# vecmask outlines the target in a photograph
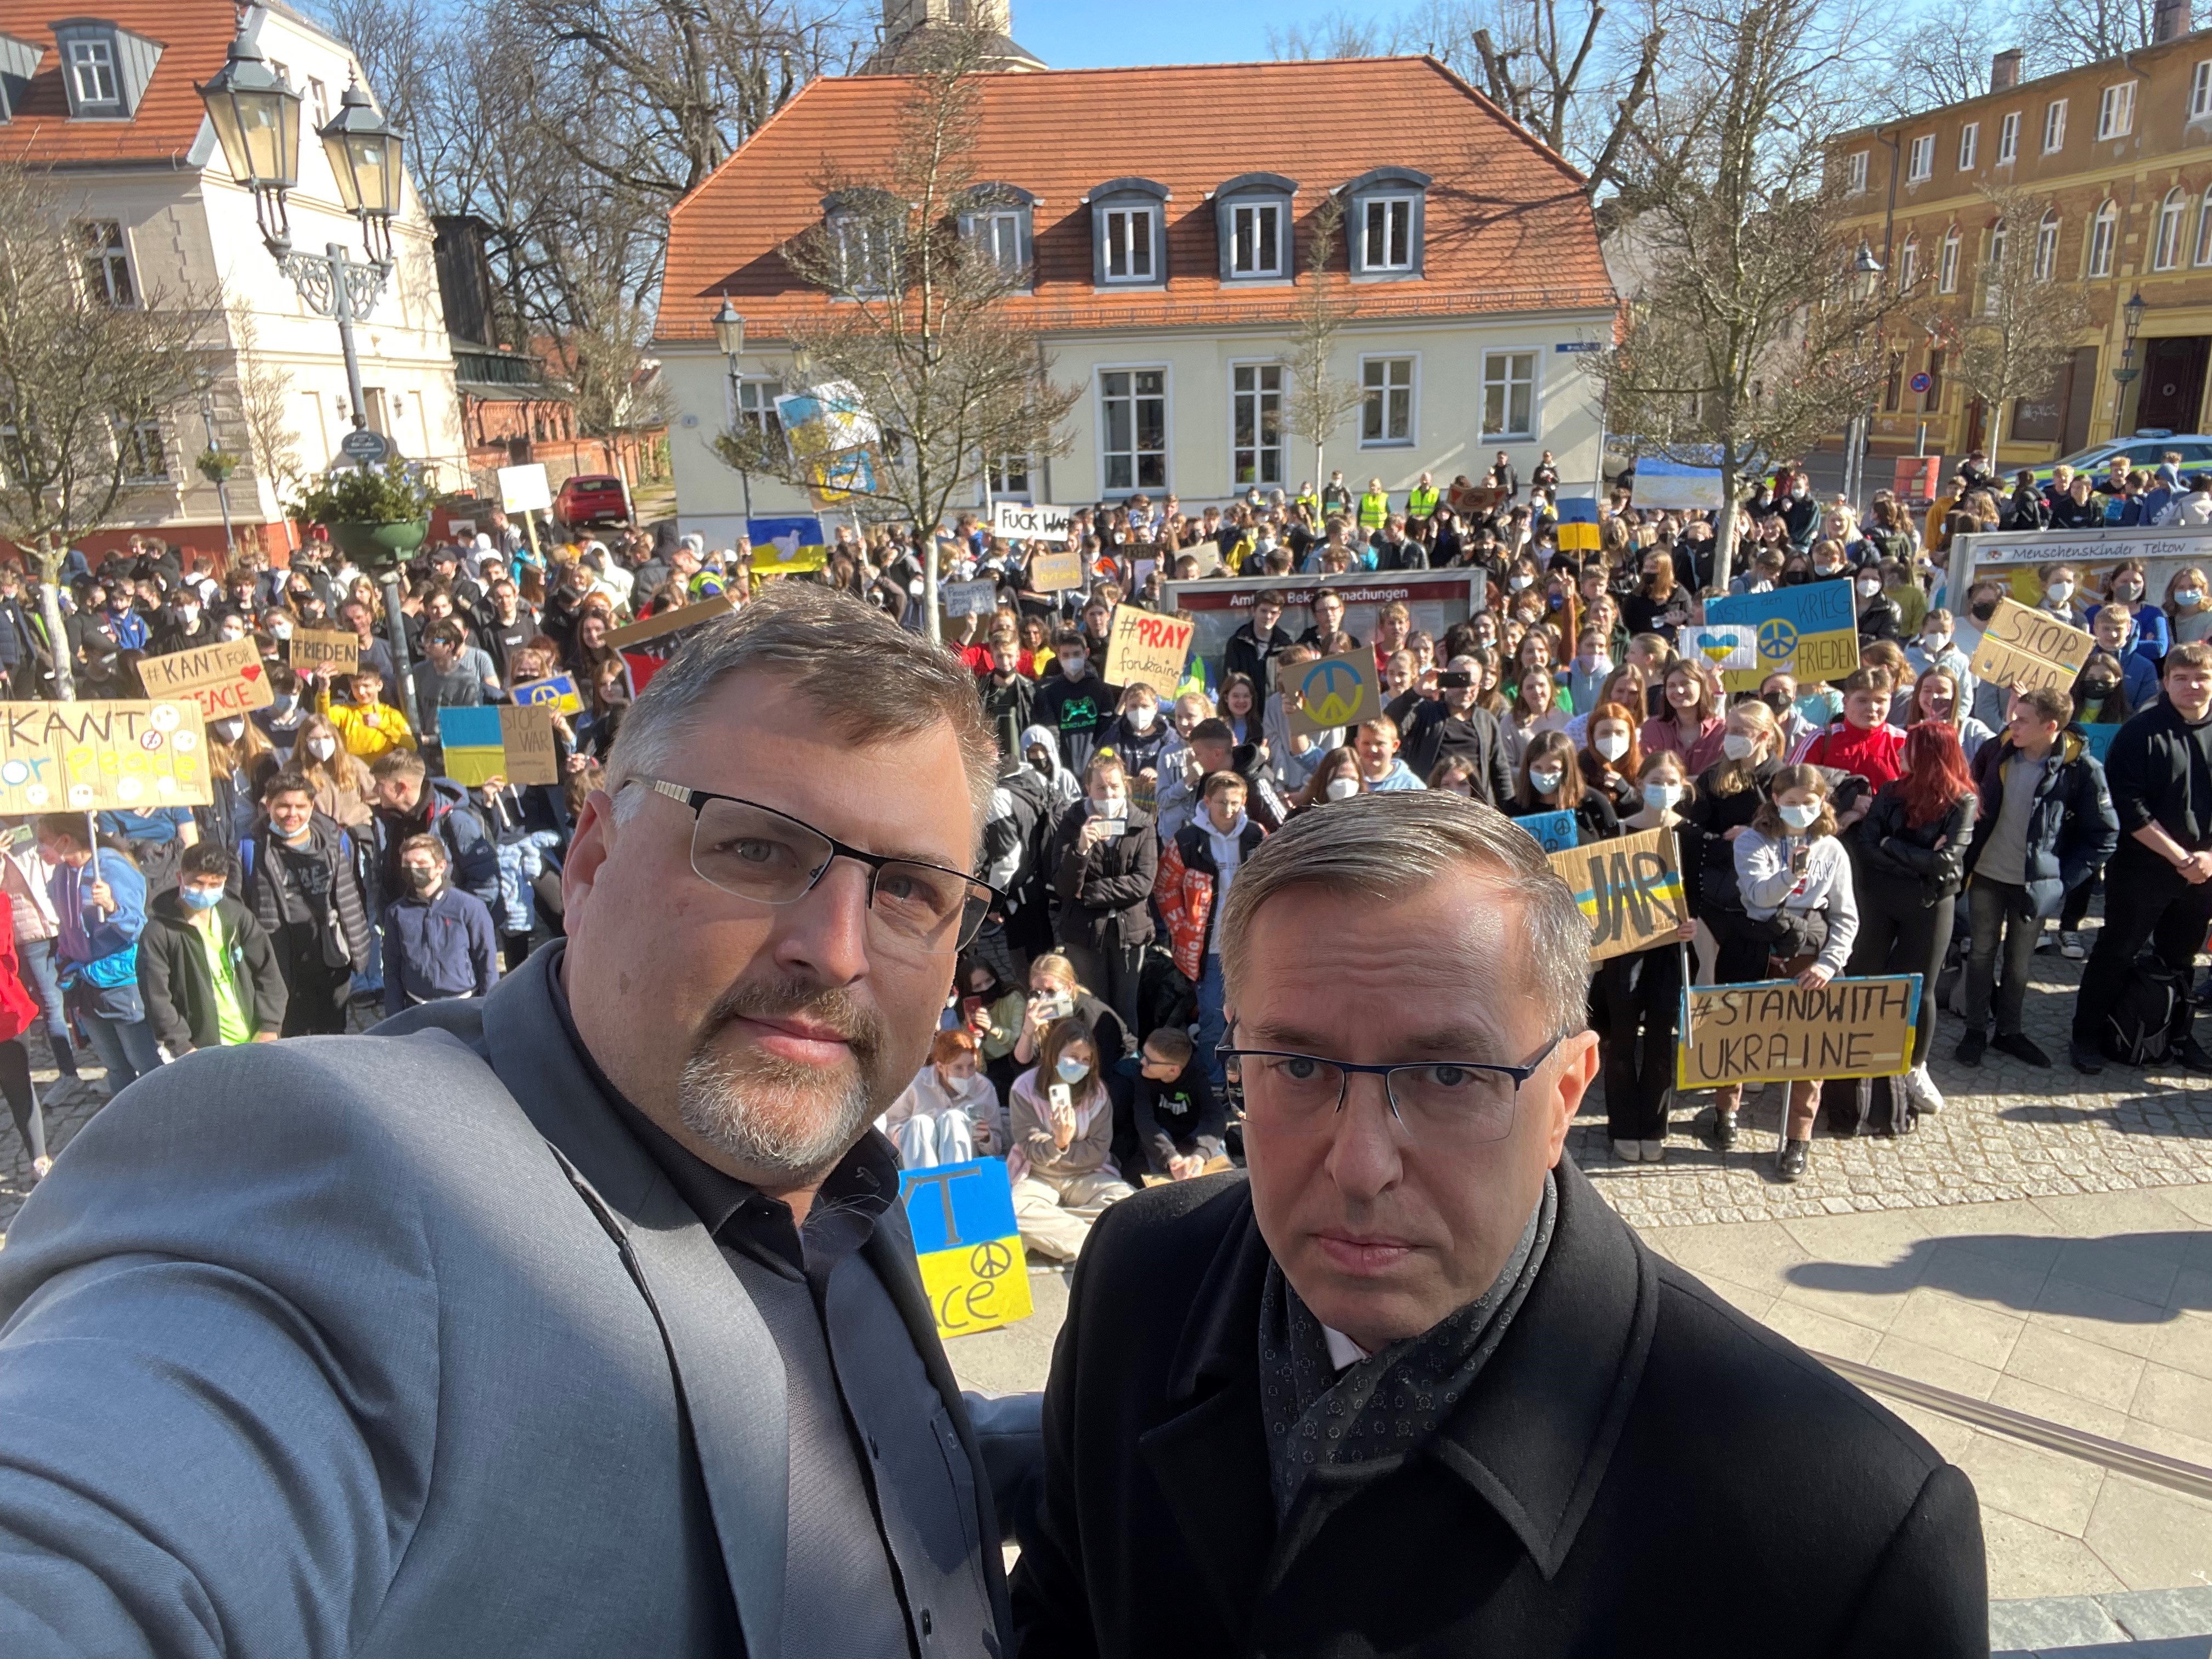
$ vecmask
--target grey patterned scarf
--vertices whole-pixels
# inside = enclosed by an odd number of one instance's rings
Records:
[[[1510,1256],[1489,1290],[1418,1337],[1399,1341],[1338,1374],[1328,1355],[1323,1328],[1271,1259],[1267,1271],[1258,1324],[1260,1371],[1273,1500],[1279,1524],[1286,1522],[1308,1476],[1317,1468],[1354,1470],[1364,1478],[1379,1478],[1398,1469],[1438,1432],[1504,1335],[1536,1277],[1552,1240],[1557,1212],[1556,1185],[1548,1172],[1541,1196]]]

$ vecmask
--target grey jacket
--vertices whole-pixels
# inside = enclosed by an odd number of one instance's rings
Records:
[[[410,1658],[777,1655],[784,1608],[788,1441],[782,1365],[766,1327],[701,1223],[586,1079],[550,1000],[548,948],[482,1000],[436,1004],[363,1037],[313,1037],[191,1054],[135,1085],[85,1128],[21,1212],[0,1260],[0,1649],[17,1659],[88,1656]],[[942,1398],[943,1421],[916,1428],[963,1452],[995,1631],[937,1629],[928,1655],[1004,1654],[1007,1621],[996,1514],[984,1453],[935,1336],[902,1211],[893,1206],[867,1248]]]

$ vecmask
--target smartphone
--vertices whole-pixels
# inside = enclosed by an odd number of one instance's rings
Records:
[[[1073,1012],[1072,1000],[1062,994],[1056,993],[1040,1000],[1038,1006],[1045,1018],[1050,1020],[1066,1018]]]
[[[1440,689],[1463,689],[1470,686],[1473,683],[1472,676],[1466,671],[1445,671],[1437,674],[1437,683]]]
[[[1118,839],[1127,833],[1127,819],[1121,817],[1098,819],[1102,838],[1107,839]]]
[[[1049,1103],[1055,1111],[1072,1112],[1072,1091],[1066,1083],[1055,1082],[1048,1086],[1048,1096]]]
[[[1792,850],[1790,866],[1793,873],[1804,874],[1809,866],[1809,847],[1802,845]]]

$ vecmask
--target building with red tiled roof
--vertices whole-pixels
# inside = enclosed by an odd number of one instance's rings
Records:
[[[1291,325],[1310,283],[1306,257],[1314,213],[1333,195],[1346,210],[1334,264],[1355,310],[1340,335],[1337,373],[1366,389],[1364,404],[1326,444],[1326,465],[1401,492],[1422,473],[1478,475],[1504,449],[1524,477],[1548,448],[1568,489],[1595,485],[1601,415],[1580,352],[1610,338],[1615,302],[1580,176],[1432,58],[1401,58],[1024,72],[985,78],[972,170],[1008,204],[976,223],[1029,272],[1030,287],[1007,303],[1013,321],[1040,331],[1051,377],[1086,389],[1072,418],[1072,452],[1001,476],[1004,495],[1071,503],[1175,492],[1188,505],[1313,482],[1313,450],[1283,430]],[[713,436],[793,382],[787,330],[835,302],[795,276],[780,249],[824,216],[823,179],[883,177],[912,83],[895,75],[815,81],[673,210],[656,344],[679,410],[671,444],[684,527],[726,539],[742,515],[744,483],[714,458]],[[712,319],[726,297],[747,321],[747,346],[734,377],[715,347]],[[754,511],[787,511],[798,502],[751,479]]]
[[[283,508],[298,487],[276,477],[287,466],[301,477],[327,468],[353,422],[337,325],[311,311],[263,246],[251,197],[231,181],[196,87],[222,70],[240,15],[230,0],[95,0],[40,5],[38,0],[0,0],[0,160],[47,171],[81,246],[86,282],[115,305],[175,302],[210,307],[221,365],[206,405],[188,403],[133,439],[147,469],[128,504],[132,516],[113,532],[86,540],[95,550],[142,532],[218,556],[226,550],[222,501],[194,463],[210,447],[241,458],[225,489],[240,545],[259,542],[280,557],[290,541]],[[452,488],[469,483],[453,368],[431,251],[432,228],[410,186],[392,232],[396,270],[357,333],[367,418],[402,455],[428,462]],[[294,246],[316,252],[334,242],[364,259],[361,225],[345,212],[314,128],[329,120],[356,67],[344,46],[288,8],[262,3],[246,10],[247,37],[303,96],[299,185],[289,199]],[[281,454],[258,453],[248,405],[268,411]]]

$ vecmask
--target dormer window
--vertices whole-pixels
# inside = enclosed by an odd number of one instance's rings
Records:
[[[977,252],[992,261],[1010,278],[1018,281],[1033,265],[1033,217],[1037,198],[1030,192],[1009,184],[993,183],[975,186],[968,192],[959,219],[960,234]]]
[[[1348,182],[1340,191],[1347,201],[1353,274],[1357,276],[1387,279],[1419,276],[1423,271],[1425,195],[1431,176],[1412,169],[1380,167]]]
[[[75,18],[56,22],[52,27],[62,64],[63,81],[73,118],[128,118],[135,113],[163,49],[159,43],[132,33],[101,18]]]
[[[1145,179],[1123,178],[1097,187],[1087,198],[1093,216],[1094,283],[1101,286],[1161,286],[1167,278],[1163,207],[1170,196],[1166,186]]]
[[[896,199],[881,190],[858,189],[835,192],[823,199],[824,222],[834,256],[834,292],[847,298],[884,295],[897,285],[900,246],[905,219]]]
[[[112,41],[95,39],[79,39],[70,41],[68,50],[72,100],[76,106],[120,105],[120,97]]]
[[[1296,182],[1276,173],[1246,173],[1226,181],[1214,191],[1217,233],[1221,246],[1221,280],[1225,283],[1285,281],[1289,277],[1291,256],[1291,200],[1297,188]]]

